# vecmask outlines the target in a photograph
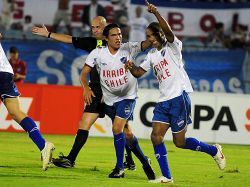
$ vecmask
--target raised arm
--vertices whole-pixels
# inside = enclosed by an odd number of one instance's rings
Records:
[[[51,38],[57,41],[63,42],[66,43],[72,43],[72,36],[68,35],[62,34],[57,33],[49,32],[44,24],[41,27],[35,26],[32,28],[32,33],[36,35],[48,38]]]
[[[80,81],[84,91],[84,100],[87,105],[90,105],[92,102],[92,96],[95,97],[94,93],[93,92],[89,86],[88,83],[87,77],[91,70],[91,67],[85,64],[81,72],[80,77]]]
[[[146,72],[143,68],[139,67],[136,66],[132,61],[128,61],[125,65],[125,68],[130,70],[131,74],[135,77],[137,78],[141,77],[145,72],[146,74]]]
[[[146,0],[145,0],[146,6],[147,4],[148,10],[149,12],[154,14],[158,21],[160,25],[160,26],[162,29],[168,42],[172,43],[174,40],[174,34],[171,29],[171,28],[168,23],[161,15],[158,11],[156,7],[152,4],[151,4]]]

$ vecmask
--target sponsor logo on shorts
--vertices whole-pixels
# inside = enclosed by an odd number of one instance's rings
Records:
[[[128,115],[129,115],[131,110],[129,106],[126,106],[124,110],[125,114]]]
[[[177,122],[177,124],[180,128],[181,127],[184,125],[184,120],[181,120]]]

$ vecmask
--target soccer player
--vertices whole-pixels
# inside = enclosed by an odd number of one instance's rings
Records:
[[[37,146],[41,152],[41,154],[43,162],[43,170],[47,170],[51,161],[52,155],[52,153],[55,148],[53,144],[49,142],[46,142],[46,141],[42,136],[35,122],[22,111],[20,105],[19,96],[20,94],[14,82],[14,73],[12,68],[5,54],[1,44],[0,45],[0,96],[1,100],[4,104],[12,118],[29,134],[29,136],[32,140]],[[0,40],[2,36],[0,32]]]
[[[163,176],[149,182],[156,183],[172,183],[173,181],[168,164],[167,155],[167,151],[164,142],[164,137],[168,129],[171,128],[173,137],[173,141],[176,147],[196,151],[204,152],[213,157],[222,171],[225,168],[226,164],[225,156],[223,155],[221,146],[219,144],[211,145],[206,144],[194,138],[186,138],[185,135],[187,129],[187,125],[191,123],[190,112],[191,114],[191,102],[188,93],[193,91],[189,78],[185,71],[181,53],[182,43],[173,33],[166,20],[162,17],[153,4],[150,4],[146,1],[148,7],[148,11],[154,14],[159,23],[154,22],[149,25],[146,30],[146,34],[148,39],[152,44],[154,48],[150,50],[145,59],[139,67],[135,66],[133,62],[129,61],[125,66],[137,78],[141,76],[151,68],[153,68],[156,77],[159,83],[160,96],[159,101],[156,105],[154,111],[154,115],[152,120],[153,124],[153,129],[151,135],[151,140],[153,144],[155,155],[160,167]]]
[[[137,42],[130,42],[122,44],[122,35],[121,30],[117,24],[110,24],[104,28],[103,34],[108,43],[107,46],[97,48],[90,53],[87,58],[81,74],[82,85],[85,93],[85,102],[87,103],[91,102],[93,92],[87,82],[87,76],[96,65],[99,73],[105,106],[105,112],[111,119],[113,123],[112,129],[114,137],[114,143],[116,154],[116,165],[112,172],[109,175],[110,178],[120,178],[125,176],[123,160],[125,143],[126,142],[123,131],[124,127],[128,121],[133,119],[133,112],[135,105],[137,94],[137,79],[133,77],[131,73],[124,68],[124,63],[129,59],[133,57],[142,50],[146,49],[149,45],[149,41]],[[139,159],[143,165],[143,168],[149,180],[155,179],[155,175],[146,156],[143,153],[138,143],[138,139],[134,136],[127,141],[127,142],[135,154]]]
[[[92,102],[86,102],[85,108],[79,126],[75,139],[74,143],[70,152],[68,156],[60,155],[59,158],[53,159],[53,164],[59,167],[69,168],[73,167],[78,154],[86,142],[88,138],[89,131],[91,127],[98,118],[102,118],[105,116],[104,111],[104,105],[101,101],[102,97],[102,91],[101,89],[99,75],[95,67],[91,69],[90,76],[90,81],[89,86],[93,92],[93,94],[91,97]],[[51,32],[49,32],[45,26],[39,27],[33,27],[32,30],[33,34],[45,37],[51,38],[54,40],[70,44],[72,43],[75,48],[79,48],[88,52],[90,52],[97,47],[106,45],[106,41],[105,41],[102,33],[104,28],[107,24],[105,18],[101,16],[96,16],[92,21],[91,25],[93,37],[82,37],[84,38],[77,37],[73,37],[69,35],[62,34]],[[126,145],[126,151],[127,153],[125,165],[127,169],[133,170],[137,169],[131,155],[131,149]],[[131,139],[133,136],[131,129],[127,123],[125,130],[124,129],[127,139]],[[85,89],[84,91],[84,97],[86,97]]]

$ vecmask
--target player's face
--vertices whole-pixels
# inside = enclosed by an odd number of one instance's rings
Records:
[[[92,23],[91,27],[93,36],[94,37],[98,39],[101,39],[103,36],[103,30],[105,26],[98,20],[93,20]]]
[[[161,49],[162,45],[161,44],[154,35],[152,31],[149,29],[147,29],[146,32],[146,36],[148,40],[152,45],[153,47],[158,49],[159,51]]]
[[[120,48],[122,40],[122,34],[120,28],[114,28],[110,30],[109,29],[109,34],[107,39],[108,43],[108,46],[114,49],[114,50],[118,50]]]

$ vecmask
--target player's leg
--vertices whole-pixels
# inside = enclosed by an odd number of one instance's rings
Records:
[[[111,119],[113,123],[112,131],[114,136],[114,143],[116,154],[116,156],[117,160],[116,165],[112,172],[109,174],[109,178],[119,178],[124,177],[125,173],[124,172],[124,166],[123,162],[124,158],[124,150],[126,142],[125,135],[123,131],[124,127],[128,120],[132,120],[133,118],[133,113],[136,101],[134,100],[136,99],[127,99],[117,102],[112,106],[105,105],[105,114],[107,114]]]
[[[190,112],[191,114],[191,102],[189,97],[187,93],[183,92],[184,93],[180,96],[172,100],[172,106],[171,112],[172,116],[171,121],[171,127],[173,134],[173,140],[175,145],[180,148],[194,150],[192,151],[197,151],[204,152],[214,157],[214,158],[218,165],[220,169],[224,169],[226,164],[225,158],[222,152],[221,146],[219,145],[215,145],[215,146],[207,144],[196,139],[191,137],[187,138],[185,136],[187,127],[188,126],[186,125],[191,123]]]
[[[150,164],[150,160],[144,154],[139,144],[138,140],[134,134],[133,135],[132,129],[128,123],[127,124],[125,124],[129,127],[123,132],[127,132],[125,134],[126,139],[126,143],[131,150],[136,156],[140,161],[142,164],[144,171],[146,174],[149,180],[151,180],[155,179],[155,174]]]
[[[71,168],[74,167],[75,163],[75,161],[80,151],[85,144],[88,138],[90,128],[98,118],[99,117],[99,113],[94,113],[84,112],[81,120],[79,123],[79,127],[77,131],[73,145],[68,155],[69,156],[64,156],[62,152],[61,154],[58,158],[54,158],[53,160],[53,164],[59,167],[67,168]]]
[[[180,148],[187,149],[195,151],[203,152],[208,154],[212,156],[215,160],[218,165],[218,167],[222,170],[225,168],[226,164],[225,156],[223,155],[221,146],[217,144],[215,145],[210,145],[196,139],[197,138],[190,137],[186,138],[185,136],[186,130],[184,130],[178,133],[173,133],[173,140],[176,147]]]
[[[79,124],[79,127],[77,133],[75,137],[74,143],[70,152],[67,157],[62,154],[58,156],[60,157],[58,158],[54,158],[53,160],[53,164],[59,167],[67,168],[71,168],[75,166],[75,161],[80,151],[85,144],[88,138],[90,128],[98,118],[99,117],[104,117],[105,115],[103,109],[104,111],[104,106],[101,102],[102,95],[97,93],[95,93],[96,97],[94,97],[91,104],[90,105],[86,105],[84,111],[82,118]]]
[[[162,177],[152,181],[150,182],[161,183],[169,183],[173,182],[168,163],[167,155],[167,151],[166,147],[164,143],[164,137],[169,127],[169,124],[162,123],[158,122],[153,122],[153,127],[151,135],[151,140],[154,148],[155,156],[161,169]]]
[[[125,136],[123,132],[123,129],[127,121],[126,119],[115,117],[113,124],[112,130],[114,138],[114,144],[116,155],[116,165],[112,172],[109,174],[109,178],[123,178],[125,174],[124,171],[124,163],[123,165],[124,157],[124,150],[126,142]]]
[[[4,99],[4,103],[9,113],[16,122],[20,124],[20,125],[29,135],[29,136],[32,140],[37,146],[41,152],[42,153],[43,165],[43,170],[47,170],[50,160],[51,162],[52,155],[52,151],[55,149],[53,144],[49,142],[46,142],[44,138],[42,136],[37,126],[34,121],[23,112],[20,107],[19,97],[16,97],[12,98],[6,98]]]
[[[85,144],[88,138],[89,132],[89,131],[91,127],[95,122],[98,118],[99,117],[99,113],[94,113],[84,112],[81,120],[79,126],[75,140],[75,141],[69,154],[67,157],[69,159],[74,162],[79,152]]]
[[[126,139],[126,143],[125,148],[126,152],[125,156],[124,169],[132,170],[136,170],[136,166],[134,161],[133,160],[132,156],[132,152],[128,145],[127,140],[128,139],[132,139],[133,137],[131,126],[127,125],[129,124],[127,123],[124,128],[124,131]]]

